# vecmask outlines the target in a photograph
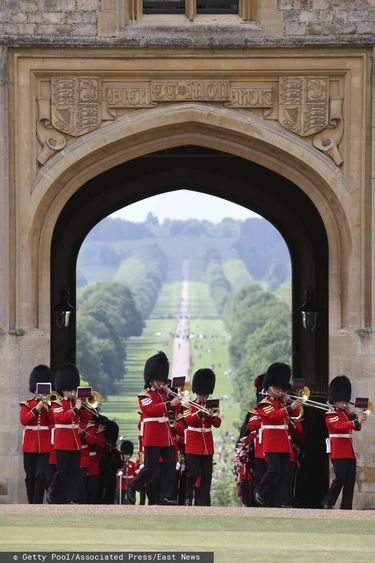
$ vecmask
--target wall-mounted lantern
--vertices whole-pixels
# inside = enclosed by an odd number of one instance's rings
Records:
[[[57,304],[54,309],[56,326],[59,328],[67,328],[69,325],[72,311],[74,311],[74,307],[70,304],[69,299],[69,292],[66,288],[60,291],[60,298]]]
[[[314,294],[312,289],[307,289],[305,292],[305,302],[300,308],[304,328],[310,332],[314,331],[316,327],[318,310],[314,303]]]

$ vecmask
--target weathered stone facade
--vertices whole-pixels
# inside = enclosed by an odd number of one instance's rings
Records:
[[[126,34],[132,24],[132,18],[129,0],[0,0],[0,36],[53,38],[76,37],[102,37]],[[241,34],[246,36],[249,32],[256,36],[276,36],[280,37],[311,36],[368,35],[375,32],[375,2],[370,0],[247,0],[256,4],[257,25],[253,25],[254,20],[242,25]],[[235,25],[235,18],[222,16],[211,21],[211,27],[228,23]],[[137,19],[137,25],[146,23],[145,19]],[[175,20],[166,21],[168,25],[177,24]],[[192,27],[191,21],[186,20],[185,25]]]
[[[375,351],[373,329],[375,318],[375,243],[373,190],[374,134],[371,103],[375,89],[372,79],[375,9],[374,0],[333,1],[319,0],[243,0],[241,16],[160,18],[131,13],[125,0],[0,0],[1,65],[0,70],[0,235],[0,381],[5,407],[0,435],[1,457],[0,503],[25,501],[17,401],[23,398],[29,371],[36,363],[49,363],[51,322],[51,243],[55,225],[64,206],[86,181],[116,165],[151,152],[185,144],[196,144],[230,153],[278,172],[299,187],[312,200],[325,226],[329,247],[329,376],[346,373],[354,378],[353,395],[375,397]],[[369,427],[356,437],[360,466],[356,506],[375,506],[375,444]]]

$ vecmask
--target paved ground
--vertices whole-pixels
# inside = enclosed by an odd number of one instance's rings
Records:
[[[256,508],[228,507],[179,507],[145,506],[86,505],[64,505],[63,511],[65,515],[69,514],[111,515],[129,515],[170,516],[174,515],[178,517],[192,515],[197,516],[241,517],[252,518],[296,518],[336,520],[371,521],[375,521],[375,510],[354,510],[350,511],[334,510],[299,509]],[[38,514],[61,515],[61,505],[11,505],[0,505],[0,514]]]

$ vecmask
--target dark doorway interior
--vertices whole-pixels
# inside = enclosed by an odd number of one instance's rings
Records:
[[[88,232],[103,218],[120,208],[150,196],[180,188],[202,192],[223,198],[253,210],[271,222],[284,238],[290,253],[292,265],[292,360],[295,377],[304,378],[307,385],[320,390],[328,385],[328,242],[321,217],[308,197],[294,184],[280,175],[250,161],[214,150],[193,146],[186,146],[155,153],[127,162],[97,176],[81,187],[65,206],[58,220],[54,231],[51,253],[51,319],[62,288],[69,288],[71,304],[75,305],[76,263],[80,247]],[[323,449],[324,427],[322,412],[311,408],[305,411],[308,456],[304,460],[297,488],[297,496],[301,506],[318,507],[326,491],[328,479],[328,463]],[[51,322],[51,365],[56,367],[67,361],[75,361],[76,332],[74,318],[69,329],[59,329]],[[312,287],[319,308],[317,328],[312,334],[302,328],[300,306],[304,300],[304,291]]]

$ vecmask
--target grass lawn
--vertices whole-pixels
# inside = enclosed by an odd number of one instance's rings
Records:
[[[33,514],[30,506],[31,514],[3,514],[0,523],[1,551],[134,551],[200,551],[214,551],[215,563],[299,561],[298,562],[326,560],[330,562],[355,561],[373,561],[375,557],[375,521],[332,520],[309,518],[274,518],[237,516],[187,515],[134,515],[127,512],[123,515],[106,514],[76,515],[47,515]]]

